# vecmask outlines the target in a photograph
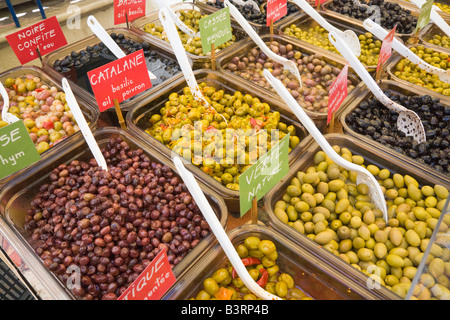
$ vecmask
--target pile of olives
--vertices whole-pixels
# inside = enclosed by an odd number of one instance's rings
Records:
[[[333,146],[334,150],[345,159],[357,165],[365,165],[366,169],[377,178],[385,197],[388,210],[388,223],[383,218],[382,212],[371,203],[368,185],[356,183],[357,172],[346,170],[335,163],[321,150],[315,154],[312,165],[304,171],[300,171],[294,176],[281,199],[274,204],[274,212],[276,217],[300,233],[315,241],[324,248],[387,287],[403,298],[407,294],[439,218],[449,193],[447,189],[440,185],[420,185],[414,177],[391,172],[387,169],[371,164],[365,164],[365,160],[362,156],[354,154],[346,147]],[[450,249],[433,243],[427,263],[430,272],[437,276],[435,283],[431,283],[429,287],[424,287],[418,299],[429,299],[433,294],[433,285],[440,284],[445,290],[443,297],[450,294],[448,277],[450,276]],[[450,225],[450,215],[445,215],[439,230],[446,233]]]
[[[426,41],[437,46],[449,49],[450,47],[450,37],[449,37],[445,35],[440,35],[434,34],[431,39],[427,40]]]

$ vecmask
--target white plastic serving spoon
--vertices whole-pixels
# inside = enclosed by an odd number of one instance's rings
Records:
[[[386,203],[383,193],[379,184],[375,177],[366,169],[363,167],[350,162],[341,157],[332,147],[321,133],[314,123],[305,112],[302,108],[287,90],[280,80],[276,79],[266,68],[263,72],[267,80],[272,86],[283,100],[297,117],[326,154],[337,164],[346,169],[357,173],[357,184],[365,183],[369,188],[369,195],[376,207],[382,211],[385,221],[388,222],[388,217]]]
[[[267,56],[274,61],[278,63],[283,65],[285,69],[289,70],[298,80],[301,88],[302,84],[301,77],[297,67],[294,62],[287,59],[273,52],[264,42],[247,21],[243,15],[239,11],[236,7],[227,0],[224,0],[224,5],[230,8],[230,13],[233,17],[241,26],[247,33],[250,37],[259,47],[264,53]]]
[[[309,4],[304,0],[291,0],[297,5],[318,23],[329,32],[334,31],[340,35],[345,41],[350,49],[355,55],[359,57],[361,53],[361,47],[358,36],[356,35],[354,31],[350,30],[341,31],[332,25],[327,21]]]
[[[11,124],[15,122],[21,120],[18,118],[14,115],[8,112],[10,104],[9,96],[6,90],[1,82],[0,83],[0,93],[2,97],[3,101],[2,115],[2,119],[9,124]]]
[[[246,287],[261,299],[266,300],[282,300],[281,298],[268,292],[258,285],[249,274],[241,259],[234,248],[225,231],[222,227],[214,212],[204,194],[193,175],[185,168],[182,160],[178,156],[174,156],[173,161],[178,172],[202,213],[229,260]]]
[[[437,25],[449,38],[450,36],[450,27],[447,23],[440,15],[437,11],[441,11],[437,6],[433,5],[431,10],[430,17],[431,21]],[[424,0],[409,0],[414,4],[421,10],[422,6],[427,2]]]
[[[179,16],[175,13],[171,7],[170,7],[168,2],[164,0],[165,1],[160,1],[162,4],[162,8],[166,8],[172,19],[175,24],[180,30],[188,35],[192,38],[200,37],[200,32],[195,33],[195,32],[182,21],[180,20]]]
[[[66,78],[62,78],[62,86],[65,93],[67,102],[71,111],[74,116],[77,123],[96,161],[100,168],[104,170],[108,170],[106,161],[88,125],[68,82]]]
[[[394,37],[392,45],[393,49],[416,65],[427,72],[437,75],[442,82],[450,83],[450,70],[444,70],[431,65],[427,63],[415,54],[408,48]],[[370,32],[378,38],[383,41],[383,40],[389,32],[370,19],[366,19],[363,23],[365,29]]]
[[[231,0],[236,4],[242,6],[251,5],[255,11],[256,10],[257,12],[261,12],[260,8],[254,1],[250,0],[245,1],[239,0]]]
[[[87,23],[92,31],[105,45],[114,55],[118,59],[125,57],[127,55],[123,51],[118,45],[105,30],[102,25],[98,22],[94,16],[90,15],[87,19]],[[152,72],[148,71],[151,80],[158,79]]]
[[[206,107],[215,110],[208,102],[203,95],[198,85],[187,57],[186,53],[179,36],[172,19],[166,7],[162,7],[159,12],[159,18],[163,26],[177,59],[184,76],[192,94],[193,94],[196,100],[204,103]],[[228,124],[227,120],[225,118],[222,114],[218,113],[225,121]]]
[[[359,76],[364,82],[378,100],[389,109],[399,114],[397,121],[397,129],[404,132],[406,136],[411,136],[419,143],[426,141],[426,136],[422,121],[416,113],[396,103],[387,97],[353,53],[349,49],[343,39],[340,38],[337,33],[333,31],[329,33],[329,40],[349,63]]]

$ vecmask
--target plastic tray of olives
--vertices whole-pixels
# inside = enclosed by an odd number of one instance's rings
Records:
[[[262,7],[260,14],[249,8],[245,9],[238,5],[234,4],[239,11],[243,14],[247,21],[255,30],[255,31],[261,35],[269,32],[269,28],[266,22],[266,17],[267,15],[265,9],[267,1],[263,0],[256,0],[255,2]],[[279,25],[286,22],[299,17],[300,15],[304,14],[302,10],[295,4],[289,1],[288,2],[288,14],[272,24],[275,30],[279,27]],[[222,0],[215,1],[220,3],[220,8],[213,5],[211,5],[211,0],[206,0],[202,2],[197,2],[198,7],[204,7],[207,12],[212,13],[216,12],[224,7]]]
[[[54,169],[58,168],[60,164],[65,164],[69,165],[74,160],[90,162],[93,158],[89,149],[84,139],[78,139],[73,141],[69,148],[66,148],[52,158],[41,162],[36,166],[17,177],[3,188],[0,195],[0,210],[1,214],[0,221],[0,233],[11,245],[23,261],[23,267],[33,275],[39,281],[42,291],[53,299],[74,299],[78,297],[67,288],[64,276],[58,276],[54,273],[49,271],[46,267],[38,252],[34,250],[33,244],[33,238],[29,230],[25,230],[25,226],[30,224],[27,216],[33,207],[32,201],[36,201],[36,197],[41,187],[47,185],[53,181],[51,176],[55,174]],[[145,141],[140,140],[122,129],[110,127],[94,130],[94,136],[100,148],[107,148],[110,139],[120,139],[128,144],[130,150],[142,149],[143,153],[139,157],[147,157],[152,161],[166,166],[171,169],[173,173],[172,178],[178,178],[178,183],[181,181],[172,162],[164,158]],[[213,245],[214,235],[210,232],[204,237],[198,238],[197,243],[187,254],[181,256],[181,261],[173,267],[173,271],[176,278],[181,277],[193,264],[198,259]],[[199,184],[218,218],[222,227],[226,229],[226,225],[228,216],[228,210],[222,198],[213,190],[209,187],[199,182]],[[82,225],[83,221],[91,219],[95,212],[85,215],[81,213],[83,208],[77,214],[72,216],[75,223],[75,230]],[[60,217],[59,221],[67,228],[67,220],[63,220],[63,216],[54,213],[50,219],[55,221]],[[142,243],[135,245],[139,252],[144,250]],[[124,183],[128,186],[136,185],[132,178],[131,181]],[[66,258],[71,258],[66,256],[63,261],[60,256],[58,264],[62,261],[67,262]],[[120,215],[121,209],[118,214],[114,215],[115,222]],[[114,224],[111,219],[107,218],[102,220]],[[131,224],[131,220],[127,220],[131,227],[139,225],[137,224]],[[55,227],[52,221],[48,221],[49,226]],[[120,249],[122,246],[120,242],[115,242]],[[135,221],[144,219],[134,216]],[[94,228],[96,224],[92,224],[88,229]],[[83,280],[81,280],[82,288],[85,288]],[[73,260],[73,264],[76,268],[76,260]],[[102,187],[98,184],[98,192]],[[62,241],[55,237],[54,241]],[[71,173],[67,178],[74,177]],[[92,194],[88,192],[82,194],[87,195]],[[80,253],[80,257],[87,256]],[[125,222],[122,228],[125,231]],[[63,256],[69,253],[62,252]],[[145,202],[144,207],[150,203]],[[112,238],[114,242],[119,239]],[[140,163],[139,158],[135,163]],[[102,215],[107,214],[103,210]],[[76,250],[70,245],[70,249]],[[116,254],[113,250],[110,254]],[[99,268],[99,274],[103,274]],[[138,272],[135,268],[132,272]],[[98,243],[94,242],[97,248]],[[141,261],[142,257],[136,260]],[[138,199],[137,192],[135,198]],[[63,240],[68,240],[64,236]],[[124,241],[128,241],[127,236]],[[99,261],[101,264],[106,262]],[[174,242],[168,242],[169,245]],[[113,225],[111,230],[114,231]],[[112,188],[112,184],[108,185]],[[117,185],[117,189],[121,184]],[[101,234],[105,234],[100,230]],[[95,239],[99,239],[97,235]]]
[[[304,17],[292,19],[292,21],[281,24],[278,28],[279,33],[298,39],[302,43],[307,43],[323,49],[336,55],[339,59],[345,63],[344,59],[336,48],[329,42],[328,35],[328,31],[320,26],[313,18],[308,16]],[[342,31],[349,30],[353,30],[360,39],[361,47],[361,53],[359,59],[363,64],[367,71],[371,73],[376,71],[376,67],[378,62],[378,57],[382,42],[362,27],[338,18],[331,13],[331,11],[321,12],[321,15],[332,25]],[[294,27],[294,26],[302,31],[291,28]]]
[[[420,31],[419,36],[419,40],[426,45],[440,50],[445,50],[450,53],[450,37],[446,36],[446,35],[435,23],[430,23]]]
[[[101,42],[95,35],[94,35],[71,44],[67,45],[45,56],[43,62],[44,70],[56,78],[61,79],[64,77],[69,80],[72,90],[80,95],[84,95],[95,105],[97,104],[86,72],[88,72],[117,59]],[[136,45],[146,42],[144,50],[148,70],[152,72],[158,79],[152,80],[152,88],[129,99],[121,103],[121,109],[126,112],[141,99],[164,86],[169,82],[177,78],[182,76],[181,69],[175,56],[171,51],[166,49],[152,39],[145,39],[131,30],[126,28],[111,28],[106,30],[108,34],[114,35],[114,39],[124,51],[130,53],[143,47],[132,48],[128,43],[131,42]],[[68,57],[72,57],[73,60],[80,59],[81,63],[78,67],[72,64],[67,67],[62,67],[61,64]],[[192,62],[189,57],[188,60],[192,67]],[[125,46],[130,46],[130,48],[125,48]]]
[[[397,114],[388,111],[379,102],[373,103],[374,96],[365,86],[340,116],[340,121],[345,132],[389,153],[417,167],[417,170],[427,171],[436,181],[450,189],[450,157],[448,141],[450,134],[450,100],[441,98],[429,91],[413,88],[409,85],[391,80],[382,80],[377,84],[384,92],[388,91],[400,97],[415,97],[415,100],[408,101],[411,105],[404,104],[397,97],[394,101],[416,112],[423,121],[424,127],[427,134],[427,142],[422,144],[414,143],[411,137],[406,138],[403,134],[395,130]],[[433,166],[439,166],[439,170]],[[364,108],[360,104],[365,104]]]
[[[158,15],[160,11],[155,11],[133,21],[131,25],[132,30],[140,35],[145,39],[151,39],[159,44],[167,50],[173,52],[173,50],[168,40],[169,39],[164,40],[150,33],[153,29],[160,28],[162,29],[160,31],[154,30],[156,32],[164,31]],[[194,69],[211,68],[211,64],[210,53],[204,55],[202,50],[201,39],[199,38],[192,39],[183,33],[184,36],[180,37],[185,48],[187,56],[193,61]],[[189,26],[195,25],[197,33],[199,30],[199,23],[200,17],[196,18],[191,15],[192,10],[201,14],[202,16],[211,14],[211,12],[206,11],[204,7],[190,2],[182,2],[171,6],[174,12],[180,15],[180,18],[183,22],[188,14],[192,16],[190,21]],[[217,59],[226,53],[231,51],[236,47],[236,43],[249,36],[240,27],[232,22],[231,26],[233,30],[232,33],[234,39],[216,48],[215,58]],[[146,27],[153,26],[148,33],[145,31]]]
[[[41,101],[38,103],[44,103],[41,107],[33,101],[28,102],[25,100],[19,103],[26,103],[26,108],[33,106],[33,112],[26,116],[27,110],[20,110],[16,96],[10,96],[10,112],[16,115],[21,119],[25,119],[25,125],[34,136],[32,139],[41,155],[41,161],[52,157],[66,148],[68,144],[81,137],[81,133],[75,132],[76,130],[71,124],[70,128],[64,127],[64,137],[60,133],[57,137],[53,137],[50,131],[56,131],[55,128],[61,132],[60,126],[64,125],[60,120],[65,122],[74,124],[75,122],[69,118],[68,120],[62,119],[68,117],[67,112],[58,110],[53,111],[45,104],[51,99],[60,101],[61,98],[55,99],[48,95],[45,102]],[[43,85],[56,88],[58,93],[64,93],[60,83],[53,78],[41,68],[33,66],[26,66],[11,69],[0,74],[0,80],[7,90],[12,89],[16,86],[19,93],[23,90],[15,82],[11,84],[4,82],[14,80],[21,79],[27,83],[28,87],[24,85],[23,92],[25,93],[34,91],[36,87],[36,82],[32,79],[26,79],[27,74],[31,77],[38,77]],[[78,102],[87,122],[92,130],[96,128],[99,115],[99,111],[86,100],[77,95]],[[37,116],[45,116],[56,111],[61,114],[58,117],[57,121],[51,122],[51,119],[41,118],[43,123],[36,125]],[[20,172],[20,171],[0,180],[0,186],[10,180]],[[2,126],[7,124],[3,122]],[[56,142],[62,138],[63,140]]]
[[[367,281],[375,281],[370,285],[381,292],[389,288],[402,298],[405,298],[417,267],[448,196],[448,189],[444,186],[427,171],[421,170],[407,162],[352,136],[341,134],[328,134],[324,136],[336,152],[352,163],[363,164],[378,179],[385,194],[388,210],[388,224],[383,218],[381,211],[370,202],[367,185],[362,184],[356,185],[356,173],[348,172],[329,160],[318,144],[314,141],[290,169],[290,173],[264,197],[264,208],[270,226],[287,237],[299,240],[310,238],[308,246],[312,252],[334,263],[344,263],[356,274],[371,274]]]
[[[295,242],[280,234],[271,228],[259,225],[243,225],[228,232],[230,240],[242,258],[245,254],[243,247],[251,248],[264,241],[271,241],[275,246],[277,253],[276,266],[270,266],[273,262],[266,264],[266,269],[271,273],[270,279],[266,286],[266,290],[275,291],[271,293],[282,295],[282,299],[345,300],[373,300],[386,298],[375,290],[368,290],[365,284],[351,274],[347,274],[347,270],[309,253],[300,242]],[[221,246],[216,242],[213,248],[187,273],[164,295],[163,300],[188,300],[192,298],[201,299],[215,298],[218,287],[232,288],[239,292],[240,297],[244,299],[255,299],[254,295],[242,289],[237,277],[229,284],[229,269],[231,265]],[[282,285],[276,286],[277,280],[289,283],[286,290]],[[279,267],[278,274],[272,269]],[[287,274],[288,281],[282,281]]]
[[[277,42],[278,51],[282,47],[292,46],[292,51],[295,56],[288,59],[296,58],[295,53],[300,52],[300,57],[303,61],[299,68],[300,73],[302,76],[303,88],[299,88],[297,79],[291,75],[292,79],[286,86],[313,121],[319,129],[323,131],[327,124],[328,90],[331,85],[345,63],[342,57],[338,57],[330,52],[307,43],[303,43],[291,37],[282,35],[265,35],[260,38],[271,48],[272,41]],[[262,88],[267,94],[272,96],[276,99],[280,99],[275,91],[261,74],[259,69],[257,69],[253,66],[247,67],[243,61],[245,57],[248,64],[252,63],[250,60],[250,54],[254,57],[252,51],[257,50],[254,63],[259,63],[257,58],[263,57],[267,58],[263,52],[259,49],[251,39],[241,42],[238,49],[225,55],[218,60],[218,64],[219,70],[233,77],[244,81],[250,85]],[[352,68],[349,68],[348,77],[349,89],[347,100],[357,93],[357,86],[360,81],[352,72]],[[276,76],[279,79],[284,77],[283,81],[288,80],[290,73],[284,74],[282,67],[277,70],[281,72]],[[269,59],[268,64],[262,63],[260,69],[269,68],[274,68],[272,61]],[[238,65],[244,63],[244,66],[240,67],[234,63],[234,59],[239,59]],[[233,71],[230,70],[230,64],[234,64]],[[337,117],[342,110],[340,107],[336,115]],[[257,77],[251,72],[258,72]],[[312,93],[319,86],[322,88]],[[315,72],[317,66],[321,71]],[[241,77],[238,73],[244,74]],[[308,62],[304,61],[308,58]],[[311,65],[311,69],[307,68]],[[315,78],[319,83],[314,80]]]
[[[450,19],[450,1],[448,0],[441,0],[437,1],[434,1],[433,5],[436,6],[442,10],[438,13],[444,20],[449,21]],[[394,2],[399,3],[402,7],[410,9],[412,11],[420,12],[420,8],[419,8],[411,2],[408,0],[396,0],[392,2]]]
[[[413,34],[417,23],[417,19],[419,15],[419,12],[408,6],[403,6],[395,1],[376,0],[366,1],[361,0],[361,3],[379,6],[389,2],[391,6],[399,5],[400,9],[403,13],[398,19],[386,18],[381,17],[381,23],[379,23],[383,28],[389,31],[393,28],[396,22],[403,17],[406,19],[410,19],[409,27],[402,31],[398,25],[395,35],[405,41],[409,39]],[[331,9],[334,1],[342,1],[348,5],[343,6],[339,4],[337,5],[339,9],[347,7],[349,10],[348,4],[353,4],[353,0],[329,0],[323,4],[323,10],[331,14],[340,19],[342,19],[363,28],[363,21],[368,18],[376,21],[377,16],[376,12],[369,12],[366,8],[364,13],[361,13],[360,18],[357,19],[344,14],[339,13]],[[388,13],[393,12],[393,10],[389,8]],[[409,14],[404,10],[410,10]],[[357,2],[355,2],[354,6],[357,6]]]
[[[290,163],[294,161],[302,151],[305,146],[311,142],[310,137],[300,123],[296,121],[293,116],[284,104],[270,96],[265,95],[265,93],[252,85],[248,85],[240,80],[232,78],[218,71],[206,70],[195,70],[194,74],[199,85],[205,82],[207,86],[215,88],[218,91],[223,90],[225,94],[235,95],[239,92],[244,95],[248,94],[253,97],[259,99],[261,103],[267,103],[270,107],[271,113],[275,112],[279,112],[280,116],[280,121],[295,131],[296,140],[298,144],[294,147],[290,153],[289,158]],[[169,96],[176,94],[183,94],[183,90],[187,89],[187,84],[184,79],[179,79],[166,88],[151,96],[147,100],[143,101],[128,113],[126,119],[128,128],[137,136],[141,139],[148,140],[156,148],[170,160],[172,151],[168,146],[167,142],[171,142],[172,136],[167,137],[169,140],[163,143],[164,140],[157,140],[154,135],[145,132],[154,126],[152,119],[155,115],[159,117],[162,108],[170,101]],[[213,186],[227,203],[228,207],[231,212],[239,212],[239,190],[234,186],[238,185],[238,178],[241,172],[244,168],[244,164],[233,165],[231,169],[238,172],[225,171],[233,176],[230,182],[218,180],[207,172],[209,168],[201,163],[198,166],[192,165],[191,170],[195,176],[206,184]],[[227,129],[234,128],[235,121],[239,120],[239,116],[233,115],[234,121],[229,123]],[[231,188],[227,187],[228,183],[231,183]],[[250,161],[245,160],[245,165]],[[244,126],[249,123],[243,123]],[[290,138],[293,139],[293,133]]]
[[[416,88],[422,88],[437,93],[442,98],[448,98],[450,95],[450,85],[440,80],[438,76],[427,72],[414,65],[407,59],[400,55],[396,54],[391,56],[388,61],[386,68],[389,78],[393,80],[405,83]],[[444,70],[450,69],[450,62],[448,61],[450,54],[444,49],[436,49],[436,48],[421,44],[416,44],[408,48],[425,61]]]

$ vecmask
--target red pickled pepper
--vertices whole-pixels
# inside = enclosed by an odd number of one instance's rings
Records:
[[[248,266],[261,264],[261,260],[257,258],[253,257],[247,257],[249,258],[245,258],[241,259],[241,260],[244,265],[244,266]],[[235,279],[237,275],[237,273],[235,269],[233,267],[232,274],[232,278]]]

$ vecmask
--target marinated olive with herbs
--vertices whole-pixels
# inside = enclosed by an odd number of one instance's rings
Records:
[[[308,214],[298,211],[298,215],[287,215],[289,210],[297,210],[296,203],[288,190],[275,205],[274,213],[278,218],[356,268],[404,298],[407,293],[440,215],[449,193],[445,187],[439,185],[429,186],[420,186],[417,180],[409,175],[394,174],[388,169],[380,168],[372,164],[365,164],[368,171],[377,178],[385,195],[388,212],[388,224],[384,220],[382,212],[371,203],[367,184],[357,184],[357,176],[356,172],[346,170],[332,161],[323,151],[318,151],[314,158],[314,163],[304,171],[298,172],[290,185],[303,191],[300,197],[321,195],[316,203],[309,205]],[[430,253],[431,257],[427,264],[435,273],[450,276],[450,269],[443,268],[450,255],[450,249],[434,244]],[[345,159],[359,165],[364,165],[365,159],[361,156],[353,154],[348,148],[333,146],[334,150]],[[449,219],[444,219],[439,230],[445,232],[450,225]],[[429,295],[438,298],[446,297],[445,291],[441,296],[428,289]],[[317,179],[309,184],[307,175],[317,174]],[[448,281],[444,288],[448,292]],[[396,195],[387,196],[388,192]],[[432,264],[433,259],[439,259]]]

